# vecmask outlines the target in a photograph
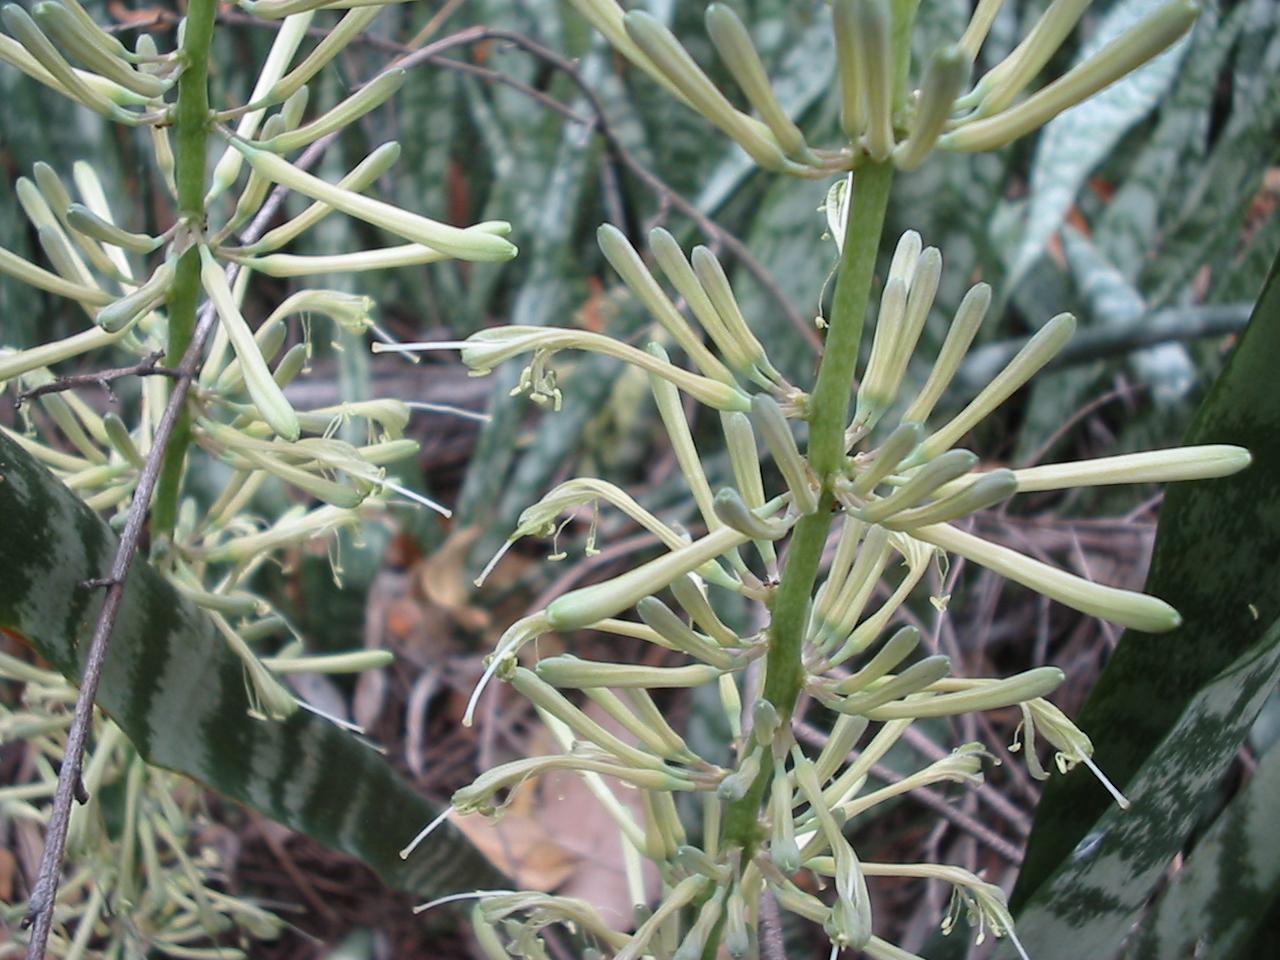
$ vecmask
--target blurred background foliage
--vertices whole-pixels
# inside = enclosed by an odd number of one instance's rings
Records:
[[[976,391],[1025,337],[1060,310],[1076,313],[1081,329],[1065,360],[984,427],[974,449],[1015,465],[1177,444],[1247,317],[1280,242],[1280,8],[1273,0],[1209,0],[1189,40],[1096,100],[1058,118],[1039,134],[991,156],[936,154],[920,171],[898,177],[887,237],[913,227],[946,257],[938,313],[947,314],[976,279],[992,283],[999,303],[949,402]],[[383,140],[399,140],[403,157],[378,188],[404,207],[453,223],[508,218],[522,253],[509,265],[455,263],[361,275],[357,289],[377,299],[383,326],[403,340],[458,339],[493,323],[579,325],[637,339],[654,335],[641,311],[605,267],[593,239],[599,222],[615,222],[639,245],[650,226],[664,224],[687,246],[706,243],[725,260],[745,312],[781,370],[796,383],[810,384],[820,339],[816,323],[836,258],[820,209],[829,184],[760,175],[741,152],[610,52],[562,0],[423,0],[389,8],[335,66],[315,112],[413,47],[425,53],[399,97],[346,132],[319,167],[331,180]],[[385,696],[402,704],[421,673],[459,656],[473,665],[500,626],[537,597],[594,576],[651,545],[613,516],[600,518],[600,555],[583,555],[589,515],[570,525],[559,539],[569,558],[559,566],[510,561],[485,594],[471,595],[468,581],[514,527],[519,511],[569,475],[605,475],[672,520],[694,523],[641,375],[603,357],[558,356],[565,407],[553,415],[511,396],[517,364],[475,382],[449,354],[431,354],[419,365],[351,350],[316,357],[314,376],[296,388],[332,400],[384,395],[467,407],[491,415],[484,425],[433,414],[417,420],[422,488],[457,509],[451,524],[421,514],[342,545],[343,591],[334,590],[323,554],[263,576],[317,646],[346,647],[388,609],[386,591],[408,590],[427,611]],[[86,158],[119,190],[110,199],[121,224],[134,231],[154,227],[170,202],[131,134],[51,94],[14,70],[0,70],[0,161],[7,186],[42,159],[63,170]],[[1060,699],[1076,707],[1115,636],[1025,597],[991,582],[976,576],[949,621],[964,664],[1017,669],[1048,660],[1063,664],[1078,683]],[[1152,489],[1022,497],[1016,512],[999,517],[1007,533],[1104,580],[1139,586],[1153,527]],[[788,110],[819,143],[838,139],[833,50],[823,3],[758,0],[738,3]],[[272,37],[263,26],[225,7],[215,39],[215,104],[245,98]],[[0,279],[0,328],[5,344],[23,346],[75,332],[84,324],[71,305]],[[1095,0],[1079,33],[1048,69],[1056,74],[1153,6],[1149,0]],[[652,0],[644,5],[682,37],[695,57],[722,80],[701,24],[705,3]],[[182,9],[138,0],[85,3],[101,23],[170,33]],[[915,49],[922,55],[963,31],[971,0],[922,0]],[[984,66],[1005,55],[1047,6],[1047,0],[1006,2],[980,57]],[[437,764],[408,761],[423,788],[439,799],[468,778],[466,757],[494,746],[467,742]],[[297,253],[335,252],[367,244],[359,222],[333,217],[298,243]],[[0,237],[18,255],[42,259],[9,189],[0,192]],[[918,811],[876,829],[884,843],[920,841],[934,815]],[[692,737],[717,740],[718,706],[685,703]],[[287,295],[289,281],[258,278],[249,296],[266,305]],[[385,743],[403,739],[408,718],[392,710],[376,728]],[[1009,772],[1014,807],[1030,810],[1036,787]],[[1072,526],[1070,517],[1088,512],[1118,518],[1111,526]],[[1002,827],[1019,846],[1029,829],[1008,809]],[[932,592],[946,597],[963,571],[956,570]],[[938,725],[939,745],[964,733]],[[938,345],[945,327],[939,322],[924,334]],[[710,455],[712,473],[728,461]]]

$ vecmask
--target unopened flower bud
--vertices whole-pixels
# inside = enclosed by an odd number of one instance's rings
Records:
[[[800,156],[807,151],[803,134],[787,115],[776,97],[764,66],[745,26],[735,12],[724,3],[714,3],[707,8],[705,20],[708,33],[718,52],[749,102],[772,132],[785,153],[792,157]]]
[[[288,440],[297,440],[300,430],[296,414],[270,373],[256,343],[235,302],[222,267],[215,261],[206,247],[200,246],[201,281],[215,307],[241,365],[246,387],[263,419],[282,437]]]
[[[543,659],[537,664],[536,673],[542,679],[553,686],[565,689],[581,689],[593,687],[662,689],[660,688],[685,688],[701,686],[719,677],[722,671],[712,665],[700,664],[668,668],[587,661],[566,654]]]
[[[991,300],[991,287],[985,283],[979,283],[969,290],[961,301],[942,347],[927,380],[902,416],[902,421],[925,422],[955,375],[987,313]]]
[[[917,463],[932,458],[949,448],[1053,359],[1071,337],[1075,329],[1075,319],[1070,313],[1063,313],[1054,317],[1035,334],[996,377],[953,419],[923,442],[911,459]]]
[[[954,102],[968,80],[973,60],[958,46],[947,46],[936,51],[927,64],[920,89],[920,95],[909,137],[895,148],[893,156],[895,165],[901,170],[910,171],[919,167],[927,157],[950,119]]]
[[[257,142],[257,148],[279,154],[290,153],[331,133],[345,128],[384,103],[402,87],[407,77],[407,71],[403,69],[392,69],[384,72],[363,85],[358,91],[316,119],[300,127]]]
[[[799,514],[811,514],[818,508],[818,498],[811,481],[808,466],[800,454],[797,445],[780,407],[772,397],[762,394],[758,394],[752,397],[751,406],[752,419],[769,449],[774,460],[782,474],[792,495],[792,504]]]

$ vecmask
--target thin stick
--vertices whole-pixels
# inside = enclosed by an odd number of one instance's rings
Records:
[[[14,400],[14,407],[21,407],[24,403],[44,395],[63,392],[86,386],[98,386],[106,391],[111,401],[115,402],[116,398],[110,384],[116,380],[129,377],[162,376],[178,379],[180,370],[157,366],[165,354],[161,351],[157,351],[135,365],[82,374],[68,375],[18,393]]]

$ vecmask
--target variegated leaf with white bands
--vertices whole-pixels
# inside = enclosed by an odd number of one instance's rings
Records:
[[[183,774],[319,842],[362,859],[390,885],[422,897],[494,885],[502,879],[461,834],[449,826],[404,862],[396,854],[437,812],[404,782],[377,751],[326,719],[302,709],[282,723],[251,719],[243,667],[203,612],[179,595],[159,573],[139,558],[130,575],[98,693],[98,705],[117,722],[146,761]],[[0,435],[0,630],[31,647],[71,681],[78,681],[104,593],[80,583],[107,574],[116,551],[117,537],[101,519],[6,435]]]

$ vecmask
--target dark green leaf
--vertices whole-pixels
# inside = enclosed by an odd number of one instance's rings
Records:
[[[1153,750],[1130,785],[1131,809],[1111,806],[1035,894],[1017,920],[1018,933],[1029,954],[1039,960],[1113,957],[1170,862],[1199,818],[1205,796],[1216,788],[1258,711],[1280,676],[1280,624],[1279,620],[1235,662],[1199,690],[1166,737]],[[1109,729],[1096,731],[1103,742],[1124,731]],[[1214,904],[1199,902],[1196,911],[1211,913]],[[1006,945],[997,956],[1008,958],[1015,954]],[[1191,955],[1161,951],[1160,958]]]
[[[404,783],[374,749],[327,720],[301,709],[284,723],[252,720],[241,661],[230,651],[203,613],[179,596],[161,575],[139,558],[131,573],[98,695],[98,705],[116,721],[148,762],[182,773],[322,843],[362,859],[390,885],[423,897],[494,884],[499,879],[486,860],[451,826],[433,836],[406,863],[396,854],[437,812]],[[77,681],[104,592],[79,586],[81,581],[102,576],[110,569],[118,541],[105,523],[7,436],[0,433],[0,517],[4,517],[4,535],[0,539],[0,628],[28,643],[56,669]]]
[[[1159,636],[1126,632],[1077,721],[1096,740],[1098,764],[1120,785],[1127,784],[1148,757],[1151,747],[1168,733],[1190,699],[1211,678],[1255,643],[1265,627],[1280,615],[1280,579],[1273,575],[1280,562],[1280,459],[1280,394],[1275,389],[1274,360],[1280,353],[1280,261],[1273,269],[1240,343],[1199,412],[1186,438],[1187,443],[1230,443],[1250,448],[1255,460],[1250,468],[1227,479],[1172,485],[1164,502],[1147,591],[1174,604],[1185,618],[1181,629]],[[1049,782],[1041,801],[1013,903],[1023,905],[1059,866],[1108,806],[1108,796],[1082,767]]]
[[[1274,828],[1275,803],[1280,794],[1280,748],[1273,747],[1263,758],[1245,789],[1234,798],[1199,843],[1158,903],[1139,940],[1129,954],[1132,960],[1159,960],[1163,958],[1196,956],[1208,960],[1222,960],[1241,955],[1239,948],[1245,945],[1253,927],[1265,917],[1267,909],[1280,887],[1280,833]]]

